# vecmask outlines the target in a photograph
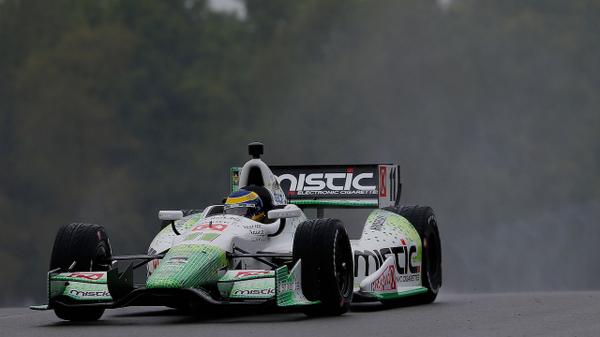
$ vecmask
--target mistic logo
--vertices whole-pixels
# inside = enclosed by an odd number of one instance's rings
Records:
[[[264,289],[237,289],[234,291],[234,295],[274,295],[275,293],[275,289],[273,288],[268,288]]]
[[[360,173],[356,175],[352,172],[348,172],[344,173],[340,172],[338,173],[314,173],[308,174],[300,173],[297,177],[291,174],[283,174],[278,177],[279,182],[281,183],[286,180],[289,181],[290,185],[289,191],[292,192],[319,191],[327,189],[333,191],[351,191],[352,189],[363,192],[368,191],[376,191],[376,185],[362,185],[361,181],[365,179],[373,179],[374,176],[372,172]]]
[[[70,289],[69,293],[78,297],[109,297],[111,296],[109,292],[107,291],[82,291],[74,289]]]

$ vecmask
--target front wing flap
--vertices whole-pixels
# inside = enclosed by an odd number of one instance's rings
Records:
[[[48,272],[48,304],[29,307],[34,310],[45,310],[52,309],[56,306],[99,306],[107,308],[114,308],[132,305],[159,305],[163,304],[160,300],[168,297],[186,300],[193,298],[206,303],[214,305],[227,304],[258,304],[275,303],[280,307],[288,307],[318,304],[318,301],[309,301],[302,292],[301,279],[301,261],[299,260],[289,272],[287,265],[274,270],[229,270],[222,276],[217,284],[222,299],[215,298],[208,292],[202,289],[160,289],[134,288],[132,281],[132,271],[130,267],[120,274],[116,268],[106,272],[62,272],[55,270]]]
[[[320,302],[307,300],[302,291],[301,278],[301,260],[298,260],[290,272],[288,272],[288,266],[282,266],[275,271],[276,285],[276,291],[277,305],[281,307],[297,306],[317,304]]]

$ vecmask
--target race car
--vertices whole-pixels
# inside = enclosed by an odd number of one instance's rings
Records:
[[[408,299],[415,303],[429,303],[435,300],[442,283],[441,244],[435,216],[431,206],[398,206],[401,188],[398,164],[302,166],[269,166],[261,160],[263,145],[255,141],[249,145],[250,160],[241,167],[233,167],[230,171],[232,196],[223,204],[211,205],[201,210],[175,210],[159,211],[162,228],[150,244],[147,254],[119,256],[114,255],[105,228],[96,224],[73,223],[61,227],[56,235],[48,275],[48,304],[30,307],[35,310],[52,310],[63,320],[86,321],[99,319],[106,309],[129,306],[160,305],[181,309],[204,310],[213,305],[251,305],[296,308],[311,316],[340,315],[347,311],[352,302],[378,301],[392,303]],[[366,219],[360,240],[350,240],[342,220],[324,217],[325,210],[330,208],[374,208]],[[251,217],[232,206],[231,200],[243,202],[251,199],[259,200],[265,215],[262,219]],[[133,269],[147,267],[147,278],[141,285],[133,281]],[[308,219],[305,213],[306,208],[316,208],[316,218]],[[117,261],[131,261],[126,268],[119,269]]]

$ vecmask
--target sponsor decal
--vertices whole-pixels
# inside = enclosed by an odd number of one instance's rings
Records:
[[[314,173],[310,174],[300,174],[298,178],[290,174],[286,174],[279,176],[280,181],[288,180],[290,184],[289,192],[296,192],[297,195],[341,194],[349,194],[353,193],[360,194],[366,194],[376,190],[376,186],[368,184],[363,185],[361,181],[364,179],[373,179],[373,173],[362,173],[355,176],[351,173]]]
[[[316,301],[309,301],[302,292],[301,287],[301,261],[300,259],[288,274],[288,267],[286,266],[281,267],[276,270],[277,294],[277,305],[282,307],[300,305],[315,304],[320,302]]]
[[[228,225],[226,224],[216,224],[211,222],[211,223],[206,224],[202,224],[195,226],[190,230],[194,232],[196,231],[209,230],[221,231],[221,232],[225,231],[228,227]]]
[[[151,275],[154,270],[159,266],[160,262],[160,260],[159,259],[155,259],[151,261],[150,261],[148,265],[148,276]]]
[[[381,214],[377,214],[370,227],[371,230],[375,230],[380,231],[385,223],[387,217],[385,214],[379,213]]]
[[[71,289],[70,291],[69,289],[69,294],[79,297],[109,297],[111,296],[109,292],[104,290],[98,291],[84,291],[75,289]]]
[[[253,229],[249,230],[249,232],[251,235],[265,235],[265,231],[262,229]]]
[[[388,265],[381,275],[377,279],[371,283],[371,290],[374,291],[382,292],[396,290],[397,286],[395,275],[396,270],[394,265]]]
[[[288,283],[283,283],[279,284],[278,291],[281,293],[289,291],[295,292],[293,291],[301,291],[299,282],[290,282]]]
[[[242,227],[247,230],[249,234],[257,236],[263,236],[266,234],[264,228],[265,227],[261,224],[258,224],[255,223],[251,224],[243,224]]]
[[[72,273],[67,275],[66,277],[87,279],[94,281],[101,279],[105,274],[103,273],[82,272],[81,272],[76,272],[78,273]]]
[[[284,204],[286,203],[286,199],[284,194],[278,192],[274,192],[276,193],[273,193],[273,197],[275,203],[280,204]]]
[[[231,179],[230,183],[231,187],[231,192],[235,192],[235,191],[239,190],[239,180],[240,176],[239,176],[241,169],[242,168],[236,167],[235,168],[231,168],[230,172],[231,174]]]
[[[269,166],[276,180],[267,179],[266,186],[272,192],[274,204],[285,204],[288,200],[292,202],[297,201],[311,200],[317,203],[321,200],[328,199],[338,201],[346,199],[358,202],[377,201],[380,207],[391,206],[395,204],[399,190],[398,166],[389,164],[360,164],[356,165],[330,165],[314,166],[310,165],[296,166]],[[238,190],[241,167],[231,167],[230,172],[230,183],[232,191]],[[354,206],[367,206],[359,203]]]
[[[242,227],[246,229],[259,229],[263,228],[263,224],[251,223],[249,224],[243,224]]]
[[[315,167],[308,166],[304,167],[273,167],[274,173],[278,175],[277,178],[283,191],[289,196],[297,199],[318,197],[325,198],[338,198],[342,197],[351,198],[376,198],[378,195],[377,184],[378,186],[378,175],[377,166],[367,165],[359,165],[350,167],[341,166]]]
[[[241,280],[234,283],[233,288],[230,293],[229,297],[234,298],[267,298],[275,296],[275,282],[274,278],[259,278],[257,279]],[[240,271],[236,274],[247,275],[262,275],[263,273],[268,271],[251,270],[249,271]]]
[[[275,295],[275,289],[273,288],[265,288],[263,289],[237,289],[233,291],[233,295],[249,296],[254,295]]]
[[[408,275],[400,275],[398,279],[399,282],[410,282],[419,281],[420,279],[420,274],[412,274]]]
[[[380,183],[379,188],[380,186],[379,193],[379,197],[386,197],[387,195],[387,189],[385,183],[386,174],[387,170],[387,167],[382,165],[382,166],[379,167],[379,171]]]
[[[397,170],[397,166],[393,166],[390,170],[389,178],[390,194],[390,198],[389,198],[391,202],[395,203],[396,200],[398,196],[398,185],[399,185],[397,181],[398,175]]]
[[[356,250],[354,252],[354,258],[355,272],[355,277],[358,277],[359,264],[364,265],[364,276],[368,276],[372,271],[379,269],[389,254],[390,255],[394,255],[395,267],[399,275],[412,274],[416,274],[420,273],[420,266],[413,265],[413,258],[417,253],[417,245],[412,245],[408,246],[404,245],[399,247],[384,248],[377,250],[366,250],[362,251]],[[416,275],[418,280],[419,275]]]

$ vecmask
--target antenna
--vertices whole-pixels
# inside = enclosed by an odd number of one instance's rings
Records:
[[[251,155],[253,159],[259,159],[260,157],[264,152],[264,147],[263,143],[259,142],[253,142],[249,144],[248,145],[248,151],[250,155]]]

